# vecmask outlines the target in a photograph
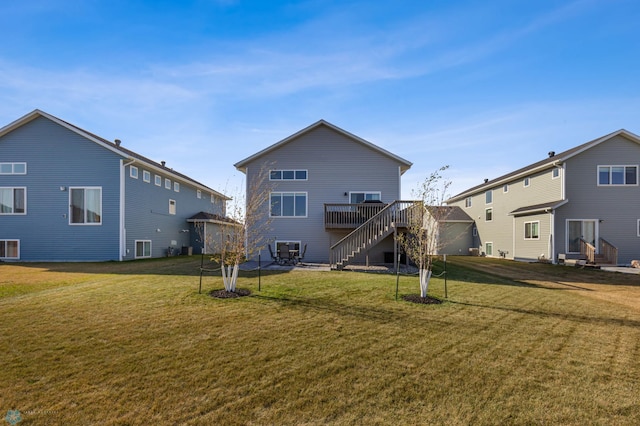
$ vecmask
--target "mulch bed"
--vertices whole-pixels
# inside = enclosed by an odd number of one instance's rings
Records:
[[[404,300],[412,303],[425,304],[439,304],[443,303],[443,301],[439,299],[428,296],[424,298],[417,294],[411,294],[409,295],[403,295],[402,298]]]
[[[210,291],[209,295],[212,297],[219,298],[237,298],[251,295],[251,291],[247,289],[236,288],[235,292],[231,292],[224,289]]]

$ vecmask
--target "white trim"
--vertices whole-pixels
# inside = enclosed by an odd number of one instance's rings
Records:
[[[199,189],[197,189],[196,192],[196,197],[199,199],[203,198],[202,197],[202,191]]]
[[[272,191],[269,193],[268,212],[270,218],[281,219],[281,218],[286,219],[300,219],[308,217],[308,192],[304,191],[284,191],[278,190],[280,191]],[[271,198],[273,194],[294,194],[294,215],[295,213],[295,199],[298,194],[304,194],[305,198],[305,216],[283,216],[285,215],[277,216],[272,216],[271,211]],[[282,206],[281,209],[282,212]]]
[[[176,215],[177,211],[177,204],[176,200],[173,199],[169,199],[169,215]]]
[[[68,188],[69,197],[69,213],[68,215],[69,225],[74,226],[101,226],[103,223],[103,207],[102,186],[75,186]],[[72,190],[78,190],[76,189],[89,190],[94,190],[96,189],[100,191],[100,213],[99,211],[100,221],[98,222],[91,222],[89,223],[85,222],[77,223],[72,221]],[[86,219],[86,200],[85,205],[83,209],[84,213],[84,219]]]
[[[491,207],[487,207],[489,208],[485,208],[485,212],[484,219],[485,222],[492,222],[493,220],[493,208]],[[491,218],[489,219],[487,219],[487,213],[490,209],[491,213]]]
[[[493,250],[493,242],[491,241],[487,242],[485,242],[484,245],[485,250],[484,251],[486,256],[489,257],[494,257]],[[487,246],[490,245],[491,245],[491,254],[488,253]]]
[[[503,186],[503,191],[501,192],[505,193],[508,193],[509,191],[509,184],[507,183],[506,182]]]
[[[27,163],[25,162],[0,162],[0,175],[26,175],[27,173]],[[1,171],[2,167],[1,166],[3,165],[11,165],[11,172],[9,173],[2,173]],[[15,165],[20,164],[24,165],[24,173],[21,173],[15,172]]]
[[[530,221],[523,221],[524,227],[523,239],[526,241],[532,241],[539,240],[540,238],[540,220],[534,220]],[[533,235],[533,224],[534,224],[537,223],[537,237],[528,237],[526,236],[527,232],[526,233],[527,224],[531,224],[531,232]]]
[[[600,164],[596,166],[596,171],[597,187],[631,187],[638,186],[638,165],[631,164],[621,165],[612,165]],[[635,184],[626,184],[628,183],[616,184],[612,183],[612,168],[623,168],[623,177],[626,183],[626,167],[635,167]],[[609,168],[609,184],[600,184],[600,168],[602,167]]]
[[[465,208],[471,208],[473,203],[472,202],[472,196],[467,196],[469,197],[465,197],[464,202],[465,200]]]
[[[131,165],[129,167],[130,171],[129,176],[134,179],[138,179],[139,177],[139,172],[138,167]]]
[[[155,176],[154,174],[154,182],[155,186],[162,187],[162,176],[156,174]]]
[[[560,177],[561,173],[561,168],[559,167],[554,167],[551,172],[552,178],[552,180],[557,179]],[[554,176],[554,172],[555,174],[557,171],[557,176]]]
[[[150,183],[151,181],[151,172],[147,170],[143,170],[143,181],[147,183]]]
[[[594,222],[594,239],[596,243],[595,245],[597,254],[598,250],[598,246],[597,242],[599,239],[599,219],[582,219],[574,218],[572,219],[565,219],[565,251],[568,255],[569,253],[576,254],[580,251],[575,252],[569,251],[569,222]]]
[[[174,181],[173,184],[173,188],[174,192],[180,192],[180,183]]]
[[[637,236],[640,237],[640,219],[637,219]]]
[[[552,262],[552,264],[556,264],[557,260],[555,254],[555,212],[553,209],[549,214],[550,223],[549,244],[549,258]]]
[[[164,178],[164,188],[170,190],[171,190],[172,186],[171,183],[171,179],[168,178]]]
[[[351,198],[352,194],[364,194],[365,198],[367,194],[376,194],[379,196],[379,200],[382,201],[382,196],[381,191],[359,191],[355,190],[357,191],[349,191],[348,193],[349,203],[352,204],[358,204],[356,203],[351,203]]]
[[[17,242],[17,256],[15,257],[4,256],[0,257],[0,259],[20,260],[20,254],[21,246],[20,239],[8,239],[10,238],[4,239],[0,238],[0,244],[4,244],[5,246],[5,255],[7,250],[6,244],[9,242]]]
[[[0,187],[0,189],[7,189],[11,190],[12,202],[12,213],[4,213],[0,212],[0,216],[22,216],[27,215],[28,208],[27,197],[27,187],[15,186],[9,186],[5,187]],[[24,212],[20,213],[15,212],[15,189],[22,189],[24,193]]]
[[[152,256],[152,240],[135,240],[134,243],[134,259],[151,258]],[[138,255],[138,251],[137,249],[138,243],[143,243],[143,255]],[[145,257],[144,253],[145,243],[149,243],[149,255]]]
[[[493,203],[493,189],[490,189],[486,190],[484,196],[485,194],[485,205],[492,205]],[[487,202],[487,195],[490,194],[491,201]]]
[[[523,178],[523,187],[525,187],[526,188],[531,186],[531,180],[530,176],[527,176]]]
[[[120,177],[120,181],[119,202],[119,260],[122,261],[126,254],[126,242],[125,219],[125,193],[126,189],[125,180],[125,174],[126,164],[124,163],[125,159],[121,159]]]

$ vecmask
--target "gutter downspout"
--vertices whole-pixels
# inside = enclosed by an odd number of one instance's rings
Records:
[[[126,254],[126,240],[125,217],[125,177],[126,179],[125,171],[126,167],[136,162],[136,159],[131,159],[127,164],[123,158],[121,161],[120,178],[119,221],[119,261],[123,261],[123,259]]]

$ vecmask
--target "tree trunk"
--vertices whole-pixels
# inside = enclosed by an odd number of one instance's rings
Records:
[[[420,285],[421,297],[423,298],[427,297],[428,286],[432,272],[430,269],[420,269],[419,274]]]
[[[226,266],[222,265],[221,269],[224,286],[226,291],[235,292],[236,288],[236,284],[238,276],[239,264],[230,265]]]

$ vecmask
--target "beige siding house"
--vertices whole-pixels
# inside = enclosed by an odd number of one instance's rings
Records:
[[[620,130],[560,153],[550,152],[545,159],[469,189],[449,199],[447,204],[462,208],[473,220],[473,244],[469,249],[471,254],[477,252],[489,256],[529,261],[543,259],[555,262],[562,259],[581,258],[592,263],[627,264],[640,257],[640,189],[638,182],[640,163],[640,137],[625,130]]]
[[[398,211],[401,191],[401,176],[411,167],[412,163],[388,151],[323,120],[321,120],[288,137],[236,163],[234,167],[246,174],[247,192],[251,191],[254,182],[260,182],[260,174],[268,173],[269,201],[261,210],[264,217],[270,218],[270,234],[267,238],[272,251],[276,251],[281,243],[286,243],[291,248],[303,252],[305,261],[331,263],[337,267],[352,262],[385,262],[385,256],[394,251],[393,229],[377,230],[374,238],[365,243],[356,231],[366,223],[372,224],[380,211]],[[265,246],[262,253],[268,253]]]

